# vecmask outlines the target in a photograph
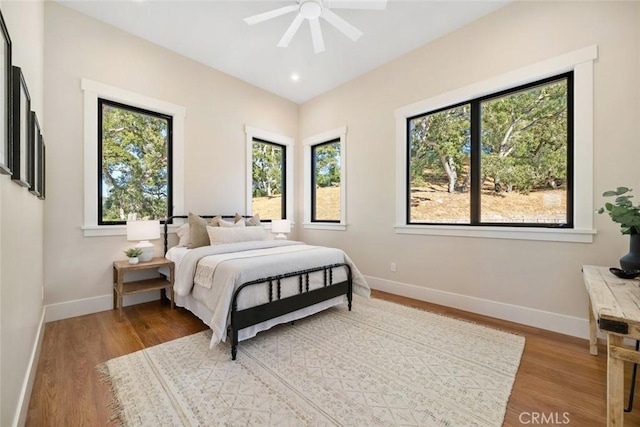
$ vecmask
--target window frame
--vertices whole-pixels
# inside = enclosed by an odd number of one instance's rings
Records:
[[[186,108],[181,106],[91,80],[82,77],[81,84],[84,102],[84,220],[81,228],[85,237],[126,235],[126,225],[122,224],[112,225],[98,225],[98,186],[95,182],[99,172],[98,161],[98,98],[102,98],[129,106],[164,114],[172,117],[173,124],[172,141],[172,175],[171,179],[172,191],[172,212],[184,212],[184,125],[186,113]],[[169,226],[172,231],[177,226]]]
[[[406,134],[405,148],[408,154],[411,145],[409,131],[412,120],[459,107],[465,105],[469,105],[470,162],[471,166],[469,198],[470,204],[468,223],[443,222],[411,221],[411,187],[410,183],[411,157],[407,155],[405,198],[406,210],[406,224],[411,226],[420,225],[448,225],[457,227],[468,226],[477,227],[481,226],[504,227],[564,228],[573,228],[573,152],[574,148],[573,129],[574,94],[573,81],[573,70],[556,75],[492,93],[462,102],[406,118],[407,129]],[[484,102],[502,98],[534,88],[565,81],[567,85],[567,151],[566,160],[567,164],[566,203],[566,223],[490,222],[483,222],[481,214],[482,198],[480,185],[482,172],[481,161],[481,141],[482,125],[481,110]]]
[[[98,188],[97,208],[98,212],[98,226],[111,225],[126,225],[126,221],[104,221],[103,214],[103,205],[102,201],[103,191],[103,178],[102,174],[103,152],[103,106],[106,105],[120,109],[155,117],[166,120],[168,124],[167,145],[167,210],[165,218],[173,216],[173,186],[172,182],[173,172],[172,170],[173,162],[172,150],[173,146],[173,117],[169,115],[113,101],[102,97],[98,97],[98,123],[97,130],[98,134],[97,138],[98,146],[97,166],[98,172],[97,182]]]
[[[346,230],[346,183],[347,179],[346,168],[347,159],[346,142],[347,127],[343,126],[338,128],[303,139],[304,153],[304,174],[303,178],[304,207],[303,209],[304,215],[303,228],[308,229],[335,230],[342,231]],[[313,215],[314,191],[313,187],[314,183],[313,152],[313,147],[330,143],[334,143],[339,141],[340,145],[340,174],[341,178],[340,185],[341,196],[340,217],[339,221],[314,220]]]
[[[248,215],[253,215],[253,193],[252,189],[253,181],[253,144],[254,140],[275,145],[281,146],[285,148],[284,164],[284,180],[285,194],[283,198],[283,212],[285,215],[284,219],[289,219],[293,224],[294,200],[294,159],[295,139],[277,133],[264,130],[250,126],[245,126],[246,146],[246,205],[245,210]],[[271,220],[264,220],[260,219],[267,224],[266,228],[270,228],[270,224]]]
[[[395,231],[399,234],[413,234],[470,237],[591,243],[596,232],[593,228],[593,76],[594,61],[598,58],[598,45],[592,45],[521,68],[445,93],[396,109],[395,113],[396,125],[396,217]],[[538,81],[565,73],[574,72],[573,163],[573,228],[546,228],[526,226],[464,225],[407,224],[408,212],[406,200],[406,192],[408,172],[407,133],[407,118],[448,106],[467,102],[472,99],[496,94],[504,90]]]
[[[253,144],[260,143],[275,146],[281,148],[283,155],[281,161],[282,190],[281,193],[283,197],[281,197],[281,210],[282,214],[280,219],[287,219],[287,198],[288,194],[287,179],[287,147],[286,145],[268,141],[253,136],[251,148],[253,153]],[[251,205],[253,201],[253,174],[251,176]],[[261,218],[261,222],[271,222],[273,219]],[[253,172],[253,156],[252,154],[251,167]]]

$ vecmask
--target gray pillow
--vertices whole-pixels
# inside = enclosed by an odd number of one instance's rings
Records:
[[[250,218],[246,219],[244,219],[246,227],[247,226],[257,226],[261,225],[261,220],[260,222],[259,214],[256,214]],[[243,219],[242,215],[236,213],[234,220],[237,224],[237,222]]]
[[[187,248],[191,249],[203,246],[210,246],[210,241],[206,227],[209,226],[218,226],[218,221],[214,218],[213,220],[209,221],[199,216],[189,212],[188,217],[190,233],[190,242]]]

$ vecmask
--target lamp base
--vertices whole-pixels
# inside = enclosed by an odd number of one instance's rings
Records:
[[[274,238],[275,239],[286,240],[287,238],[285,234],[281,233],[277,234]]]
[[[141,241],[134,247],[138,248],[142,250],[142,254],[138,257],[140,262],[147,262],[152,260],[154,253],[155,246],[148,241]]]

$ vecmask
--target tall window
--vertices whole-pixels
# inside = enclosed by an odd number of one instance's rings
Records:
[[[286,146],[259,139],[253,137],[252,150],[252,213],[260,215],[261,220],[286,219],[286,195],[287,191],[286,180],[286,163],[287,153]]]
[[[340,138],[334,140],[311,146],[312,175],[311,186],[311,222],[340,222],[341,216],[341,151]]]
[[[98,167],[98,225],[123,224],[130,214],[135,214],[137,218],[162,219],[172,215],[172,158],[172,117],[167,115],[130,106],[98,98]]]
[[[573,73],[571,72],[522,86],[407,118],[407,224],[448,224],[565,227],[573,227],[572,185],[573,149]]]

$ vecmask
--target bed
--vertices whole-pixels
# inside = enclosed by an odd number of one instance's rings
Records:
[[[165,223],[164,243],[165,257],[175,263],[174,292],[176,305],[188,309],[212,329],[211,347],[228,338],[231,344],[231,358],[236,360],[238,343],[276,325],[295,321],[339,304],[346,303],[351,311],[353,292],[368,297],[370,290],[364,278],[348,256],[339,249],[311,245],[289,240],[270,240],[257,217],[200,215],[189,214],[170,217]],[[185,224],[178,229],[179,245],[168,248],[167,224],[176,218],[189,219],[190,235],[197,243],[183,244]],[[205,222],[209,240],[205,243],[204,236],[196,234]]]

